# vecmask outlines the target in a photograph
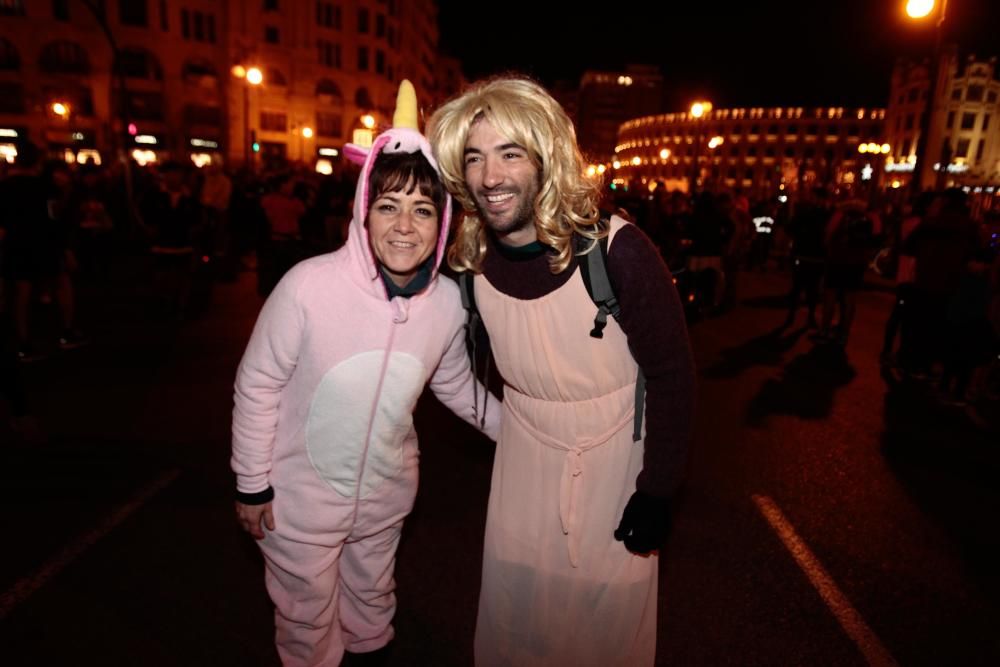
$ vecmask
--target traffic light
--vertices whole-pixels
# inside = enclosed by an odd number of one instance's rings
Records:
[[[254,153],[258,153],[260,150],[260,144],[258,143],[255,130],[251,130],[250,134],[251,148]]]

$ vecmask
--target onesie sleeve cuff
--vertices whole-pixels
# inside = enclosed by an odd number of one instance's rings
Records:
[[[251,493],[236,491],[236,500],[241,503],[247,505],[261,505],[272,501],[274,497],[274,489],[269,486],[262,491]]]

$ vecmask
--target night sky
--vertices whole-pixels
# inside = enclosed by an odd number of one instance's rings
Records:
[[[543,0],[507,0],[497,3],[439,0],[442,51],[459,59],[470,78],[511,70],[527,73],[549,86],[562,78],[577,82],[584,69],[618,68],[629,62],[660,65],[672,110],[686,108],[692,99],[710,98],[717,107],[788,105],[886,106],[892,65],[897,56],[918,57],[933,50],[933,22],[908,20],[903,11],[905,0],[775,1],[729,3],[710,0],[687,2],[616,2],[589,0],[595,8],[587,13],[574,8],[584,3],[548,3]],[[949,0],[946,33],[976,55],[1000,55],[1000,0]]]

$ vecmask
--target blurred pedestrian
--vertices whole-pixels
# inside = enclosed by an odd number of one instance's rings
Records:
[[[895,298],[891,312],[886,322],[879,362],[884,366],[892,365],[895,360],[905,367],[913,353],[914,323],[913,315],[915,303],[918,299],[915,286],[916,274],[916,261],[912,254],[904,251],[907,240],[926,215],[929,206],[934,197],[934,193],[926,192],[917,197],[909,214],[901,221],[897,235],[892,241],[892,251],[896,254]],[[893,351],[897,334],[900,330],[900,353],[896,359]]]
[[[44,296],[48,300],[54,293],[59,309],[61,329],[59,345],[67,349],[86,342],[84,337],[75,329],[73,295],[69,272],[75,268],[75,259],[69,246],[63,207],[52,180],[47,182],[40,172],[40,153],[32,143],[26,142],[20,146],[17,160],[8,177],[0,182],[0,201],[4,203],[0,218],[0,227],[4,229],[3,258],[2,262],[5,282],[12,292],[10,309],[17,341],[17,355],[22,362],[31,362],[44,356],[35,345],[31,335],[30,319],[33,300]]]
[[[831,215],[830,198],[826,189],[817,187],[813,189],[809,198],[801,202],[790,222],[788,231],[791,241],[792,267],[792,284],[788,298],[788,313],[784,326],[789,327],[793,325],[798,311],[801,299],[804,293],[807,309],[807,328],[817,329],[816,309],[819,303],[820,289],[825,269],[825,231]]]
[[[850,200],[841,204],[832,215],[826,227],[824,239],[826,258],[821,328],[813,338],[819,342],[834,342],[843,346],[847,344],[856,311],[857,293],[863,286],[865,272],[876,251],[876,236],[882,232],[879,217],[868,210],[865,202],[858,200]],[[836,329],[833,325],[835,307],[840,307]]]

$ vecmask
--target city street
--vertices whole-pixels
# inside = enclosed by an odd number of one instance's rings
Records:
[[[789,274],[770,272],[741,275],[741,302],[732,312],[691,326],[700,384],[696,437],[671,539],[661,554],[658,665],[1000,665],[1000,532],[1000,432],[989,418],[937,404],[926,385],[887,385],[877,364],[882,328],[893,298],[885,286],[863,291],[848,348],[810,342],[802,310],[796,326],[781,331]],[[52,665],[249,667],[278,665],[260,552],[234,521],[228,437],[233,375],[260,304],[252,273],[242,273],[236,283],[215,285],[209,310],[194,322],[165,321],[142,301],[143,284],[118,275],[111,290],[82,292],[81,318],[95,342],[24,367],[33,408],[49,440],[41,444],[14,443],[5,423],[0,429],[0,495],[7,510],[0,562],[0,662],[9,667]],[[391,665],[471,666],[484,520],[492,459],[492,445],[425,395],[416,417],[422,452],[420,493],[399,553],[397,633]]]

